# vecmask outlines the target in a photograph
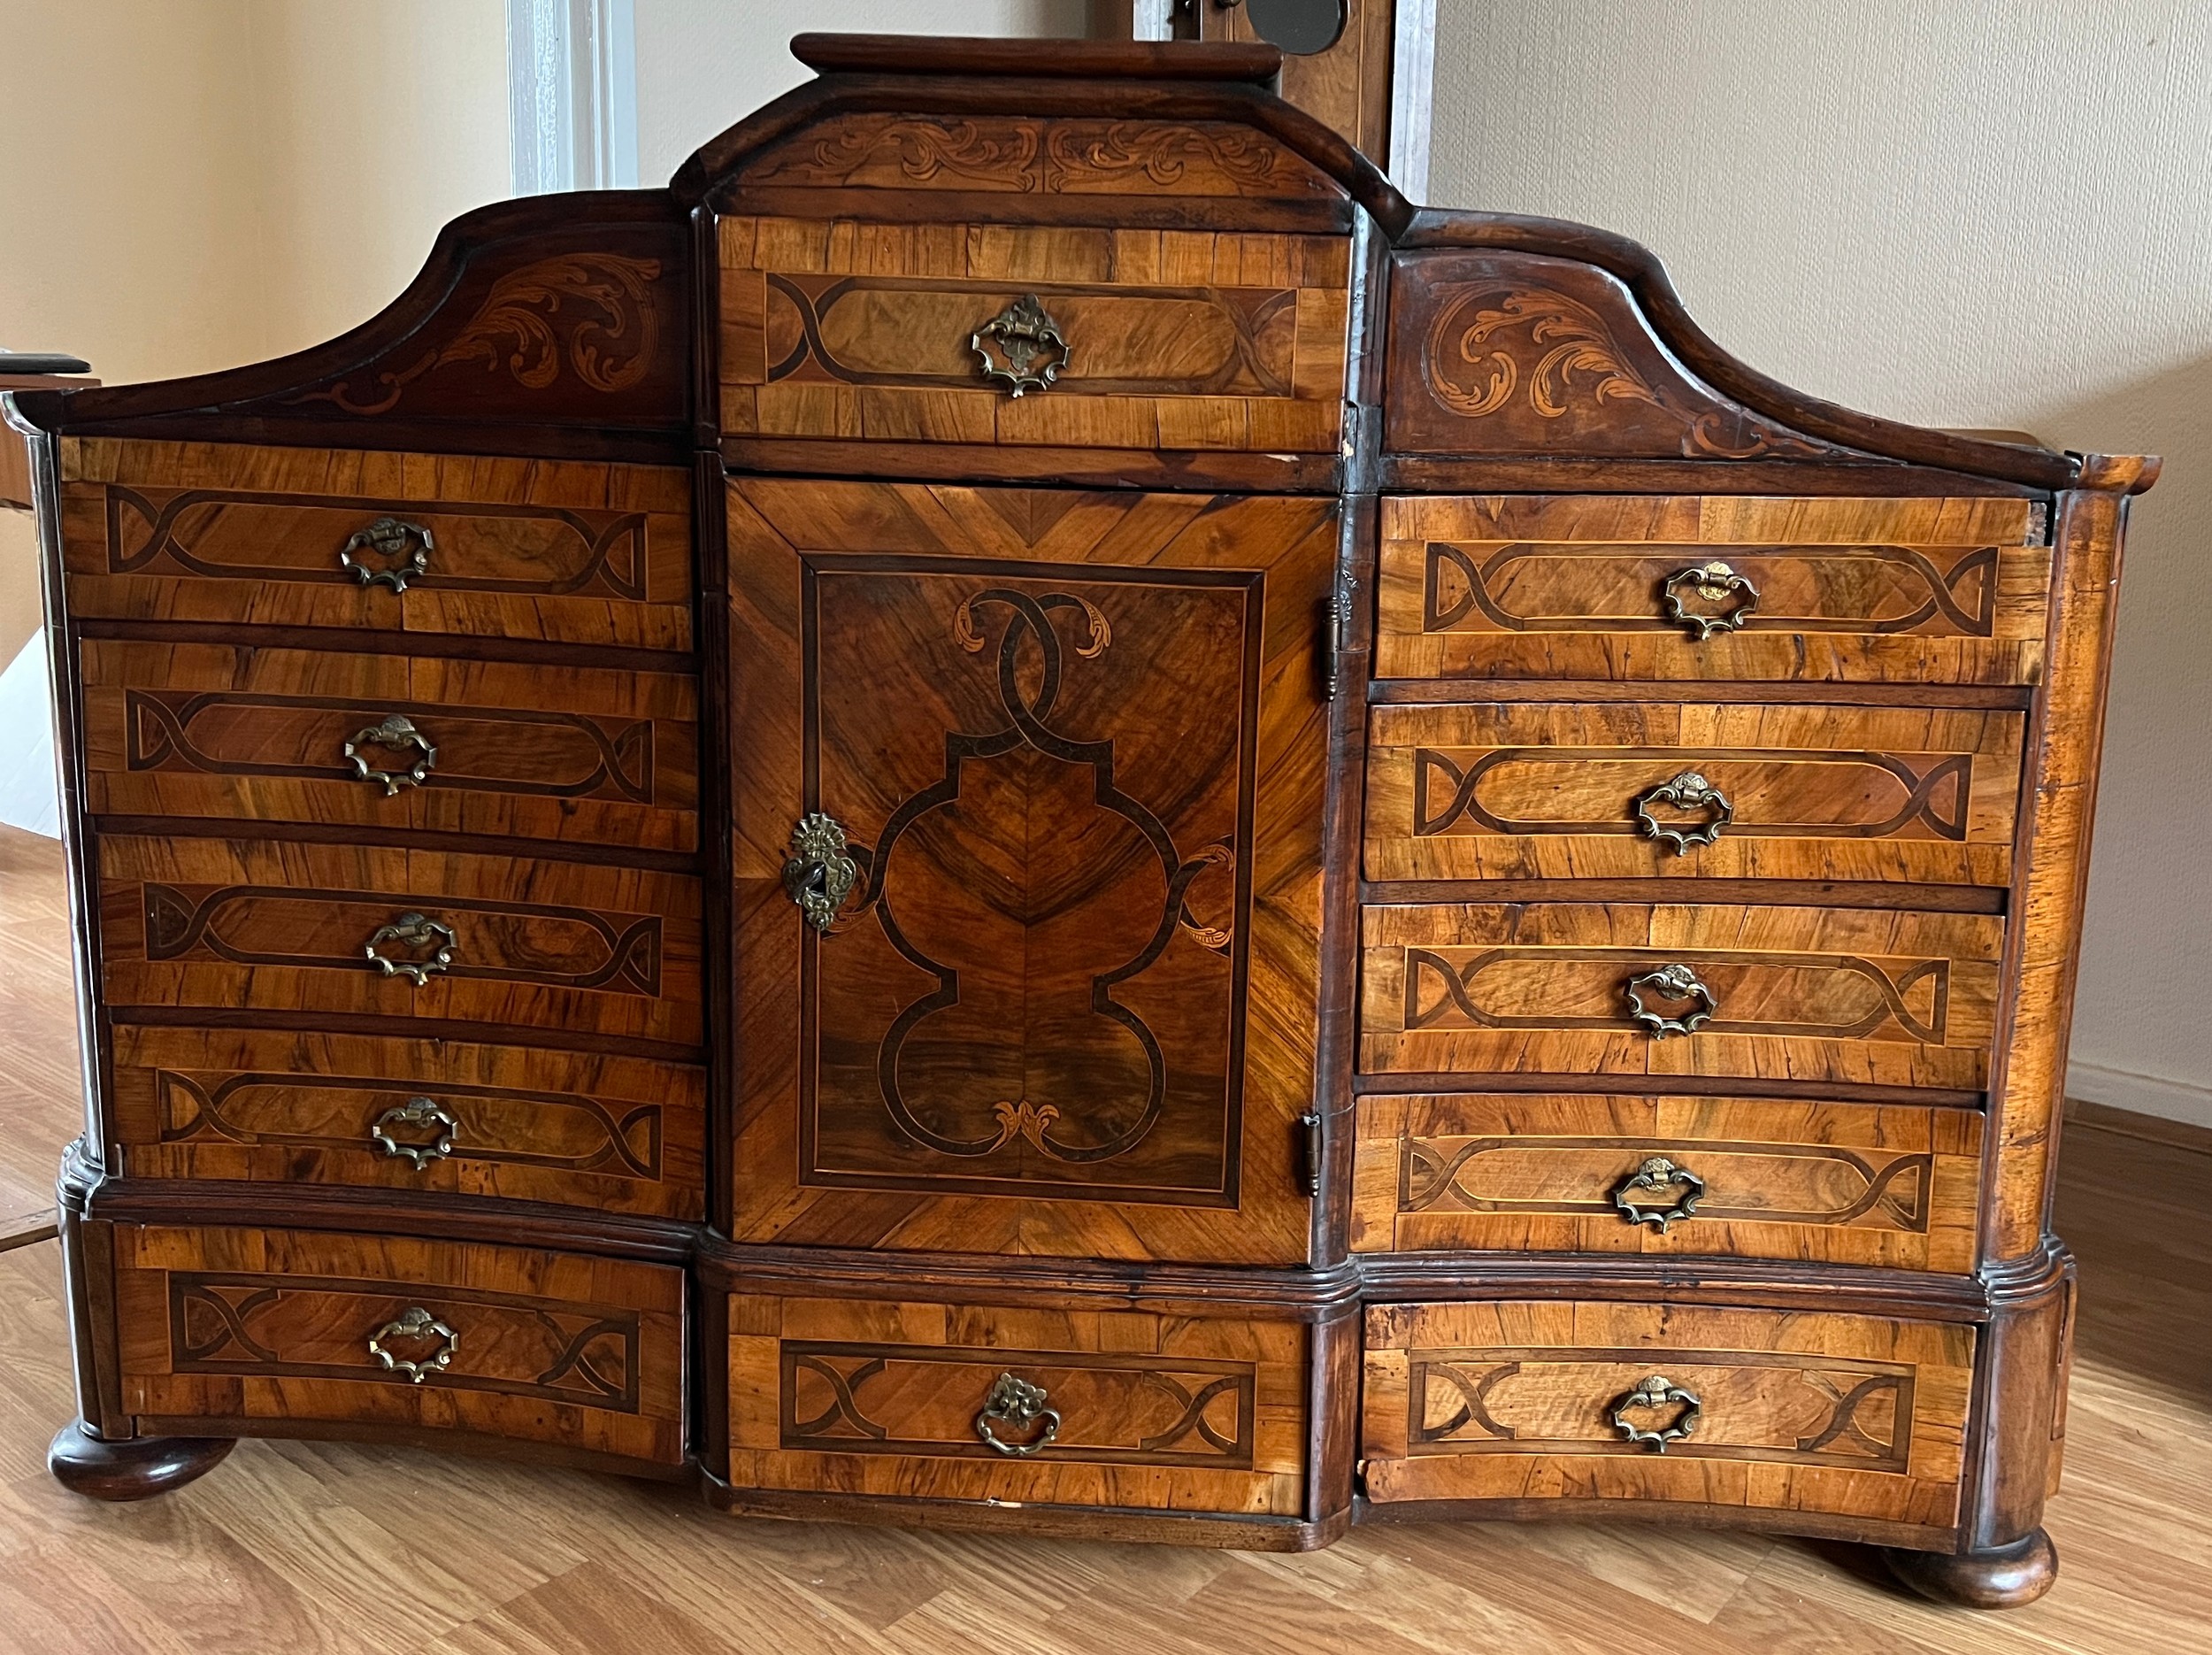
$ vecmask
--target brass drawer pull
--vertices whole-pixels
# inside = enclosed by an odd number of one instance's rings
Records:
[[[1686,626],[1695,642],[1702,643],[1717,633],[1740,629],[1758,611],[1759,595],[1754,584],[1723,561],[1717,560],[1682,570],[1668,577],[1661,589],[1665,620]],[[1689,586],[1707,604],[1734,606],[1710,614],[1686,609],[1679,589]]]
[[[1663,1236],[1671,1222],[1692,1218],[1706,1190],[1705,1182],[1697,1174],[1662,1156],[1646,1158],[1637,1171],[1612,1191],[1613,1203],[1626,1220],[1633,1224],[1652,1224]],[[1638,1191],[1659,1195],[1678,1188],[1683,1192],[1663,1206],[1655,1202],[1636,1200]]]
[[[1656,840],[1677,855],[1686,854],[1691,847],[1714,844],[1734,817],[1731,802],[1699,772],[1685,772],[1637,797],[1632,803],[1633,817],[1644,835]],[[1651,806],[1663,804],[1686,811],[1702,809],[1712,812],[1708,821],[1686,828],[1663,826],[1655,816]]]
[[[421,525],[386,516],[352,535],[339,553],[340,566],[351,573],[362,586],[387,585],[396,594],[404,592],[410,581],[426,573],[434,543],[430,530]],[[386,560],[388,566],[373,567],[357,558],[363,551]]]
[[[1633,1020],[1657,1040],[1674,1034],[1687,1035],[1715,1016],[1719,1004],[1712,991],[1700,981],[1689,966],[1677,963],[1666,965],[1630,978],[1623,987]],[[1679,1018],[1666,1016],[1647,1008],[1640,991],[1647,987],[1668,1000],[1697,1000],[1698,1005]]]
[[[417,1172],[450,1153],[458,1132],[458,1121],[431,1098],[417,1097],[385,1111],[373,1124],[370,1135],[388,1157],[407,1158]],[[404,1143],[389,1135],[391,1127],[427,1129],[436,1134],[433,1141],[426,1143]]]
[[[457,951],[457,935],[452,928],[419,912],[409,912],[378,928],[365,946],[365,956],[384,976],[404,975],[417,987],[424,986],[431,974],[448,969]],[[434,951],[429,958],[415,961],[388,958],[378,952],[379,945],[388,941]]]
[[[1071,360],[1071,350],[1059,328],[1034,295],[1025,295],[971,335],[970,347],[976,356],[985,381],[1008,386],[1011,398],[1049,389]]]
[[[434,767],[438,750],[403,715],[390,714],[380,724],[360,730],[343,743],[343,756],[355,766],[359,779],[382,783],[387,797],[396,795],[402,786],[421,786]],[[382,748],[403,753],[411,748],[417,756],[410,766],[402,770],[388,770],[373,767],[359,751],[366,747]]]
[[[420,1384],[430,1373],[446,1370],[457,1349],[457,1333],[423,1307],[410,1307],[396,1320],[386,1324],[369,1337],[366,1347],[385,1371],[403,1373],[412,1383]],[[396,1357],[385,1346],[391,1340],[434,1340],[440,1343],[434,1352],[419,1362]]]
[[[847,835],[840,824],[826,813],[815,812],[803,817],[792,831],[791,855],[781,874],[784,888],[808,923],[819,932],[828,933],[857,881],[858,866],[849,853]]]
[[[1025,1457],[1038,1452],[1053,1443],[1062,1422],[1059,1413],[1048,1406],[1046,1389],[1028,1382],[1010,1373],[1002,1373],[994,1385],[973,1424],[978,1437],[998,1453],[1011,1457]],[[1024,1443],[1002,1439],[992,1428],[995,1420],[1024,1431],[1036,1430],[1037,1434]]]
[[[1662,1454],[1670,1443],[1690,1438],[1701,1415],[1701,1403],[1694,1393],[1668,1381],[1663,1375],[1653,1374],[1640,1381],[1634,1389],[1610,1405],[1610,1421],[1630,1443],[1646,1444]],[[1626,1416],[1633,1411],[1663,1408],[1678,1404],[1685,1410],[1672,1423],[1654,1430],[1639,1427]]]

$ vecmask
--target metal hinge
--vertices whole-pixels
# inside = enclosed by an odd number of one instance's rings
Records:
[[[1322,606],[1321,674],[1325,701],[1334,702],[1339,689],[1340,639],[1345,605],[1340,596],[1332,595]]]
[[[1302,1130],[1302,1183],[1308,1197],[1318,1197],[1321,1191],[1322,1164],[1325,1143],[1325,1119],[1319,1112],[1308,1112],[1299,1117],[1299,1124]]]

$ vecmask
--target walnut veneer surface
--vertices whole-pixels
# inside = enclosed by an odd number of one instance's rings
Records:
[[[24,396],[46,550],[90,1128],[62,1176],[79,1417],[55,1443],[54,1474],[87,1494],[135,1498],[206,1470],[238,1436],[360,1436],[692,1480],[730,1511],[1287,1550],[1328,1544],[1356,1520],[1608,1515],[1874,1542],[1919,1590],[1985,1605],[2033,1597],[2054,1573],[2039,1517],[2062,1453],[2073,1267],[2046,1220],[2124,507],[2156,465],[1920,432],[1796,397],[1708,342],[1640,248],[1578,226],[1413,208],[1342,139],[1274,97],[1264,50],[803,40],[819,78],[702,149],[664,189],[532,199],[458,219],[386,315],[300,358],[173,384]]]

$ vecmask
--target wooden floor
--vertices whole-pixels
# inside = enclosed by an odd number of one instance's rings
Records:
[[[1996,1616],[1932,1607],[1885,1585],[1871,1555],[1849,1547],[1614,1526],[1365,1527],[1330,1551],[1303,1559],[952,1536],[724,1519],[679,1490],[408,1451],[249,1442],[201,1483],[141,1506],[105,1507],[66,1495],[42,1470],[46,1442],[71,1407],[56,1244],[49,1239],[0,1254],[0,1654],[432,1652],[441,1655],[803,1655],[812,1651],[986,1655],[1978,1655],[1984,1651],[2200,1655],[2212,1649],[2212,1152],[2133,1136],[2126,1120],[2101,1116],[2069,1126],[2059,1220],[2081,1258],[2084,1294],[2065,1488],[2048,1513],[2063,1565],[2058,1586],[2041,1604]],[[77,1115],[57,856],[47,843],[0,833],[0,1205],[50,1199],[50,1160]]]

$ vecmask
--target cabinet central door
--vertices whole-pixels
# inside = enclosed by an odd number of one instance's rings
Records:
[[[1323,647],[1336,545],[1336,501],[741,479],[729,485],[735,1028],[732,1235],[739,1241],[1226,1262],[1300,1261],[1309,1253],[1297,1119],[1312,1107],[1326,737]]]

